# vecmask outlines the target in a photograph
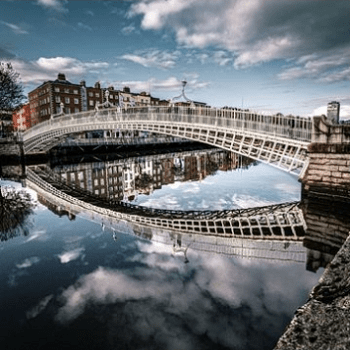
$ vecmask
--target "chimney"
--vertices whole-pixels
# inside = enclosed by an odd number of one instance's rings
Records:
[[[66,80],[65,75],[66,74],[59,73],[58,76],[58,80],[65,81]]]
[[[80,81],[80,85],[86,87],[86,82],[87,81],[84,80]]]
[[[123,92],[128,93],[130,93],[130,88],[128,87],[124,87],[123,90]]]
[[[94,86],[96,88],[100,89],[101,87],[100,86],[100,82],[96,82]]]

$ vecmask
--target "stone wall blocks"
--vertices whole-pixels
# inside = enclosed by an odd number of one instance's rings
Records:
[[[308,178],[309,181],[314,181],[318,182],[321,181],[322,177],[318,175],[309,175]]]
[[[342,177],[342,173],[339,171],[332,171],[331,173],[331,177],[334,178],[340,178]]]

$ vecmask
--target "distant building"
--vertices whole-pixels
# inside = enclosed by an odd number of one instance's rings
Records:
[[[104,104],[107,106],[118,106],[126,108],[137,106],[162,105],[169,105],[168,101],[158,99],[153,97],[147,92],[135,93],[131,92],[129,87],[125,87],[121,90],[115,90],[112,85],[107,88],[101,88],[100,82],[96,82],[93,87],[87,87],[84,79],[78,84],[74,84],[67,80],[65,74],[59,73],[56,80],[52,81],[47,81],[43,83],[28,94],[30,111],[30,126],[37,124],[63,112],[66,114],[75,113],[92,110]],[[61,109],[63,106],[63,111]]]
[[[31,126],[37,124],[49,119],[54,115],[61,113],[61,106],[63,106],[65,113],[74,113],[82,111],[81,90],[81,85],[73,84],[66,79],[65,75],[60,73],[55,81],[46,81],[28,94],[31,113]]]
[[[334,124],[338,124],[339,122],[340,103],[335,101],[331,101],[333,102],[328,103],[327,108],[327,119]]]
[[[30,106],[29,102],[14,110],[12,117],[14,130],[20,131],[24,131],[30,128],[31,126],[31,115]]]

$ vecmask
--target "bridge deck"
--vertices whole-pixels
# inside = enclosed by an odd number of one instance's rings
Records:
[[[306,149],[311,140],[312,123],[310,119],[294,117],[268,116],[250,112],[221,109],[172,107],[143,107],[125,109],[113,108],[60,116],[34,126],[23,134],[24,149],[26,153],[41,151],[46,151],[61,141],[69,134],[84,132],[94,130],[136,130],[147,131],[202,142],[252,158],[293,173],[298,174],[304,169],[307,163],[307,154]]]

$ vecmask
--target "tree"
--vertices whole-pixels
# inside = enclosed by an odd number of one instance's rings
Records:
[[[0,62],[0,110],[10,110],[16,107],[21,104],[25,97],[23,93],[23,88],[19,80],[19,74],[13,68],[11,63],[7,62]]]
[[[30,214],[32,214],[34,205],[29,194],[23,190],[17,191],[12,188],[3,187],[3,189],[0,185],[0,241],[4,241],[22,234],[26,237],[29,233],[28,228],[28,224],[27,220]]]

